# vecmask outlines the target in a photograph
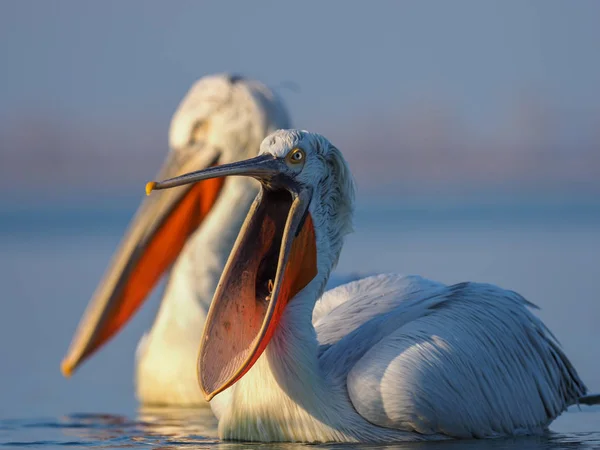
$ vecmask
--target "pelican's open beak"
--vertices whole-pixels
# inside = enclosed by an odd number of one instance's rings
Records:
[[[258,359],[271,339],[287,303],[317,275],[316,243],[312,219],[308,210],[312,195],[311,190],[295,183],[284,160],[270,155],[262,155],[245,161],[211,168],[163,182],[148,184],[148,191],[167,188],[214,178],[234,175],[251,176],[262,182],[262,188],[247,216],[222,275],[211,305],[201,344],[198,363],[200,387],[208,401],[238,381]]]
[[[166,270],[177,257],[191,233],[198,227],[216,201],[223,184],[223,179],[214,179],[166,192],[144,200],[138,210],[82,318],[67,354],[62,363],[61,368],[64,375],[69,376],[87,358],[106,342],[131,318]],[[168,177],[211,166],[218,162],[219,153],[210,147],[196,148],[171,152],[159,175]]]

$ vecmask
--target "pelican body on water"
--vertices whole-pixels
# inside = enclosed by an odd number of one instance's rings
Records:
[[[226,176],[255,177],[262,187],[247,216],[217,286],[203,332],[197,364],[200,387],[219,421],[218,430],[221,439],[252,441],[347,442],[384,442],[465,438],[488,438],[542,433],[571,404],[599,401],[597,397],[586,397],[586,387],[548,329],[530,310],[533,305],[516,293],[492,285],[468,282],[449,286],[419,277],[383,274],[357,280],[324,293],[328,279],[338,260],[345,235],[351,231],[355,190],[352,175],[340,151],[324,137],[304,131],[286,130],[276,132],[263,140],[259,156],[243,161],[210,168],[146,186],[148,191],[204,182]]]

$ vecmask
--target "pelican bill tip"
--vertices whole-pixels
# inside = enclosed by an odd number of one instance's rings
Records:
[[[61,364],[61,371],[64,377],[69,378],[70,378],[73,372],[73,365],[66,360],[63,360]]]
[[[149,196],[153,190],[154,190],[157,183],[155,181],[151,181],[146,184],[145,191],[147,196]]]

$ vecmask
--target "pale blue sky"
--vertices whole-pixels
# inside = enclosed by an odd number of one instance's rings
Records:
[[[570,109],[598,108],[600,71],[600,2],[594,1],[452,1],[310,1],[306,2],[180,1],[57,1],[3,0],[0,6],[0,50],[1,62],[0,109],[5,116],[29,107],[55,111],[68,117],[113,118],[130,119],[132,114],[153,115],[167,119],[192,80],[205,73],[234,70],[257,77],[273,85],[289,80],[301,85],[302,95],[285,94],[296,118],[312,122],[353,114],[360,108],[394,108],[418,95],[444,96],[457,105],[473,121],[485,123],[516,90],[533,87]]]
[[[276,88],[290,80],[300,86],[300,94],[281,89],[296,126],[339,137],[342,129],[365,118],[394,116],[416,104],[430,102],[450,105],[469,128],[483,134],[502,128],[520,94],[535,95],[577,125],[564,132],[576,141],[580,126],[592,129],[600,123],[600,2],[591,0],[568,1],[301,1],[95,1],[66,0],[58,1],[4,0],[0,2],[0,125],[8,126],[30,116],[49,117],[75,130],[127,128],[133,137],[152,127],[165,150],[169,119],[189,85],[201,75],[229,70],[255,77]],[[98,146],[107,138],[98,136]]]

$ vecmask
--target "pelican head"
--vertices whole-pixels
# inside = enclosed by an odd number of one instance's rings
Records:
[[[219,197],[224,183],[223,179],[212,179],[145,199],[140,206],[103,279],[99,285],[81,321],[62,365],[62,371],[67,376],[109,339],[129,320],[179,254],[190,236],[202,223]],[[260,83],[237,76],[217,75],[202,78],[193,85],[179,106],[172,120],[169,137],[171,149],[158,175],[164,179],[192,171],[201,170],[217,164],[225,164],[256,155],[263,138],[275,129],[288,126],[288,117],[283,106],[271,91]]]
[[[205,169],[158,183],[150,183],[147,190],[162,189],[191,184],[233,175],[252,177],[260,182],[261,188],[241,230],[216,290],[204,330],[198,362],[200,386],[207,400],[231,386],[247,372],[262,354],[277,328],[283,312],[289,302],[313,280],[319,284],[315,289],[322,289],[327,277],[337,262],[344,235],[351,231],[354,199],[354,182],[341,153],[323,136],[304,131],[280,130],[265,138],[261,145],[259,156],[247,160]]]

